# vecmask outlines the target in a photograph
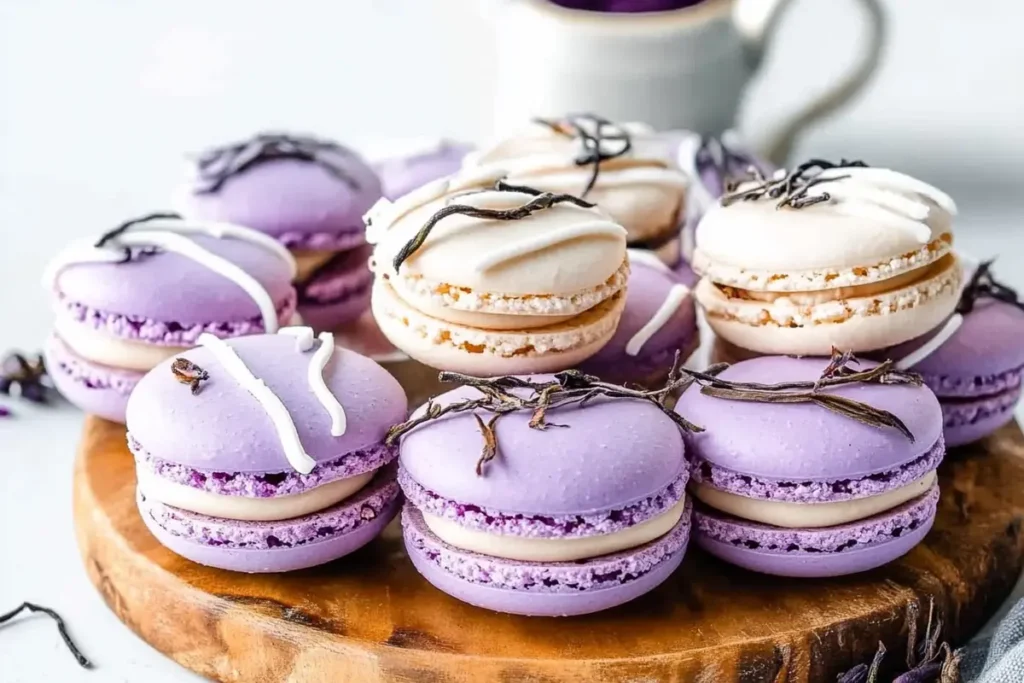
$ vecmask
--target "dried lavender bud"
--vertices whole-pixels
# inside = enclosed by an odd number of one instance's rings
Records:
[[[18,352],[11,352],[6,355],[0,365],[0,394],[11,395],[16,387],[23,399],[38,403],[44,403],[48,400],[47,373],[42,354],[38,354],[31,360],[23,354]]]
[[[209,380],[209,373],[197,365],[187,359],[179,357],[175,359],[171,366],[171,371],[176,380],[182,383],[190,386],[192,395],[198,395],[201,389],[201,382]]]

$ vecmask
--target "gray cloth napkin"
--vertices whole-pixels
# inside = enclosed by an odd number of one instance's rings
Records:
[[[1002,620],[993,636],[974,641],[963,648],[960,669],[962,680],[966,683],[1024,683],[1024,599],[1017,602],[1006,617]]]

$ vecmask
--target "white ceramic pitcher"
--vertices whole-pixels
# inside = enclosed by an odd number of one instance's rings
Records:
[[[659,129],[689,129],[708,134],[720,134],[734,125],[744,89],[758,67],[778,19],[791,0],[708,0],[682,9],[648,13],[607,13],[569,9],[545,0],[496,0],[492,7],[496,37],[498,70],[495,87],[495,131],[501,133],[520,126],[534,116],[558,116],[570,112],[594,112],[614,120],[644,121]],[[871,30],[854,69],[829,90],[792,118],[765,146],[764,155],[778,165],[785,161],[799,133],[810,123],[833,112],[858,92],[877,68],[886,28],[878,0],[858,0]]]

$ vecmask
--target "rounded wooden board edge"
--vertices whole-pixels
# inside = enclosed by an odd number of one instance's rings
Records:
[[[462,653],[424,630],[397,625],[380,643],[348,638],[304,606],[232,592],[211,593],[194,587],[149,559],[145,551],[162,550],[151,536],[145,547],[132,549],[110,514],[111,499],[120,499],[119,514],[136,515],[135,526],[144,528],[134,509],[134,480],[100,482],[86,469],[98,457],[129,459],[118,467],[131,467],[130,455],[123,444],[123,427],[90,416],[86,423],[75,467],[74,512],[79,546],[88,575],[118,618],[150,645],[192,671],[219,681],[318,683],[374,682],[459,683],[471,681],[554,683],[573,681],[716,681],[833,681],[835,672],[869,657],[881,639],[890,651],[889,661],[902,661],[911,621],[923,630],[931,600],[945,625],[945,637],[958,644],[980,628],[1013,587],[1024,559],[1024,537],[1021,533],[1024,492],[1008,494],[1006,513],[985,521],[985,533],[992,537],[990,552],[954,564],[931,548],[957,546],[958,540],[938,524],[923,548],[898,565],[895,577],[881,583],[869,609],[856,618],[837,621],[824,614],[820,624],[808,630],[784,632],[773,637],[721,643],[682,652],[618,659],[551,659],[523,657],[486,657]],[[939,517],[969,516],[976,501],[987,493],[974,484],[994,474],[987,469],[1005,466],[1024,478],[1024,437],[1014,424],[987,440],[981,457],[969,458],[963,449],[952,454],[942,480],[953,491],[943,495]],[[118,437],[117,453],[110,452],[112,436]],[[714,561],[703,558],[697,561],[718,568]]]

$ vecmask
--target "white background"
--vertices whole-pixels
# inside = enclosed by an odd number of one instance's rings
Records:
[[[509,0],[217,0],[0,0],[0,344],[1,348],[39,349],[51,319],[38,275],[47,259],[70,237],[98,232],[134,213],[162,207],[179,173],[181,152],[268,128],[308,129],[365,148],[392,136],[446,135],[474,141],[489,133],[493,55],[481,5]],[[951,192],[961,205],[957,243],[975,256],[1001,255],[998,270],[1012,285],[1024,286],[1024,243],[1019,225],[1024,213],[1024,13],[1012,0],[888,0],[893,39],[880,75],[854,106],[812,132],[801,143],[797,156],[851,157],[913,173]],[[133,637],[105,608],[80,569],[70,511],[71,467],[81,416],[72,409],[38,410],[16,403],[17,416],[0,422],[0,613],[28,598],[60,609],[83,648],[101,667],[88,676],[79,671],[48,620],[34,619],[0,629],[0,681],[142,681],[158,683],[196,680]],[[798,0],[786,18],[762,76],[753,85],[739,123],[751,140],[763,139],[785,114],[823,88],[851,56],[859,34],[852,2]]]

